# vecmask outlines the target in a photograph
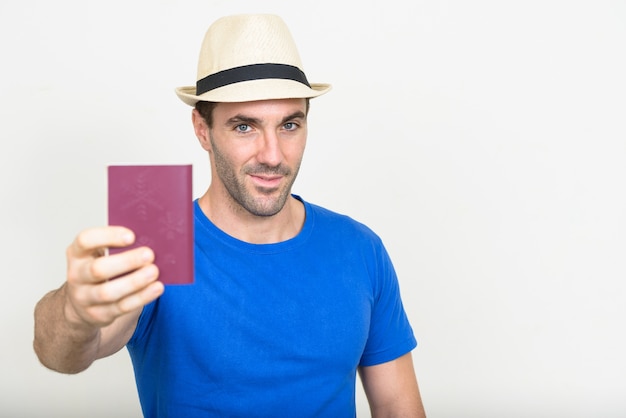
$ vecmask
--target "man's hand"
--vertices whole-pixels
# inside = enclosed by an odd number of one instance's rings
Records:
[[[110,256],[106,255],[106,249],[112,247],[123,247],[134,243],[134,234],[128,228],[108,226],[83,230],[67,249],[67,281],[58,289],[48,293],[40,300],[35,309],[35,329],[34,348],[41,362],[49,368],[66,373],[77,373],[87,368],[95,360],[115,353],[125,345],[132,335],[143,306],[159,297],[164,292],[164,285],[158,281],[158,270],[154,263],[154,252],[146,247],[136,248]]]
[[[133,243],[134,237],[132,231],[122,227],[101,227],[82,231],[67,249],[67,282],[65,295],[67,300],[65,314],[68,321],[76,325],[83,324],[93,327],[103,327],[109,325],[117,318],[142,307],[162,294],[164,289],[163,284],[157,281],[159,269],[153,264],[154,254],[149,248],[141,247],[111,256],[105,256],[105,248],[110,247],[123,247]]]

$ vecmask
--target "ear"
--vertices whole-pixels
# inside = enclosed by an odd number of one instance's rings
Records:
[[[193,109],[192,114],[192,122],[196,136],[198,139],[202,148],[209,152],[210,149],[209,129],[204,118],[200,114],[197,109]]]

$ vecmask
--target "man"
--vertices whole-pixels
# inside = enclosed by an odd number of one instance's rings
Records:
[[[81,232],[67,250],[68,279],[60,288],[44,296],[35,309],[35,351],[44,365],[60,372],[77,373],[126,346],[132,358],[143,414],[148,417],[205,417],[209,416],[272,417],[336,417],[355,416],[355,373],[359,372],[374,417],[424,417],[424,413],[410,354],[416,343],[401,302],[395,271],[381,241],[370,229],[351,219],[309,203],[291,193],[306,144],[309,99],[328,92],[330,85],[308,83],[289,31],[280,17],[269,15],[238,15],[219,19],[208,30],[201,48],[196,87],[177,88],[177,96],[193,107],[192,120],[196,136],[210,158],[212,179],[207,192],[194,202],[195,230],[195,284],[165,288],[159,280],[153,250],[143,247],[104,257],[106,247],[123,247],[135,241],[131,230],[114,226],[88,229]]]

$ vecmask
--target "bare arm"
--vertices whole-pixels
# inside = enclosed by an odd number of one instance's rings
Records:
[[[411,353],[407,354],[387,363],[360,368],[359,372],[370,407],[373,418],[426,418],[413,365]]]
[[[132,336],[142,307],[162,294],[164,289],[162,283],[157,281],[158,271],[153,263],[154,253],[148,248],[137,248],[119,254],[103,257],[105,247],[125,246],[133,242],[134,237],[128,229],[119,227],[104,227],[85,230],[79,234],[67,250],[67,281],[58,289],[48,293],[39,301],[35,309],[35,326],[34,349],[39,359],[46,367],[65,373],[77,373],[87,368],[97,359],[113,354],[124,346]]]

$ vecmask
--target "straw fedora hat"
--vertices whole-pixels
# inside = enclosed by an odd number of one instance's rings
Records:
[[[278,16],[266,14],[244,14],[224,17],[214,22],[207,31],[202,44],[199,59],[196,85],[176,88],[176,95],[188,105],[193,106],[199,101],[224,102],[241,102],[273,99],[296,98],[314,98],[331,90],[331,84],[309,83],[305,75],[297,48],[289,30],[283,20]]]

